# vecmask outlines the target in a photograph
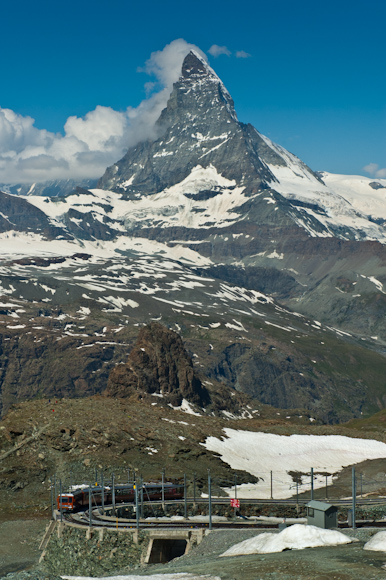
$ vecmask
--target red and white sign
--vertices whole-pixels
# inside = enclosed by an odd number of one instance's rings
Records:
[[[231,499],[230,502],[231,507],[238,508],[240,507],[240,500],[238,499]]]

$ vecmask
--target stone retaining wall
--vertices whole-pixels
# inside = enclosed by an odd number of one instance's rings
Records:
[[[41,564],[45,570],[51,574],[101,576],[120,570],[138,568],[147,551],[149,540],[146,534],[142,532],[119,531],[79,529],[68,526],[61,527],[58,522],[57,529],[58,533],[54,532],[49,541]]]

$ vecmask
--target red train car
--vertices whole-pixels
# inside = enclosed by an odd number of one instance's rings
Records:
[[[144,501],[151,501],[162,500],[163,496],[165,500],[183,499],[184,495],[183,490],[183,486],[168,482],[164,484],[164,492],[162,496],[162,483],[154,482],[156,483],[143,483],[142,488]],[[62,511],[74,511],[83,507],[88,507],[89,503],[89,487],[75,490],[69,493],[63,493],[57,497],[57,508],[59,512],[62,506]],[[135,501],[135,490],[134,485],[126,484],[117,484],[115,487],[115,504],[124,503],[130,503]],[[112,490],[109,486],[103,489],[99,486],[91,487],[91,500],[93,506],[102,504],[102,499],[104,496],[104,504],[108,505],[113,503]]]

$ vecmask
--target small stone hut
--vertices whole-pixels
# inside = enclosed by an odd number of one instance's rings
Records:
[[[324,529],[328,529],[337,527],[337,507],[327,503],[319,501],[313,500],[306,505],[307,509],[307,523]]]

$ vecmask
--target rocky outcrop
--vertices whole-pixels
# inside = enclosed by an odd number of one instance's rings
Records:
[[[179,407],[184,399],[201,407],[207,405],[210,401],[210,395],[194,372],[192,361],[183,344],[181,337],[175,332],[168,329],[159,323],[154,322],[140,330],[137,342],[130,354],[127,363],[115,367],[110,374],[107,389],[104,393],[109,396],[126,397],[135,393],[155,395],[163,398],[166,402]]]

